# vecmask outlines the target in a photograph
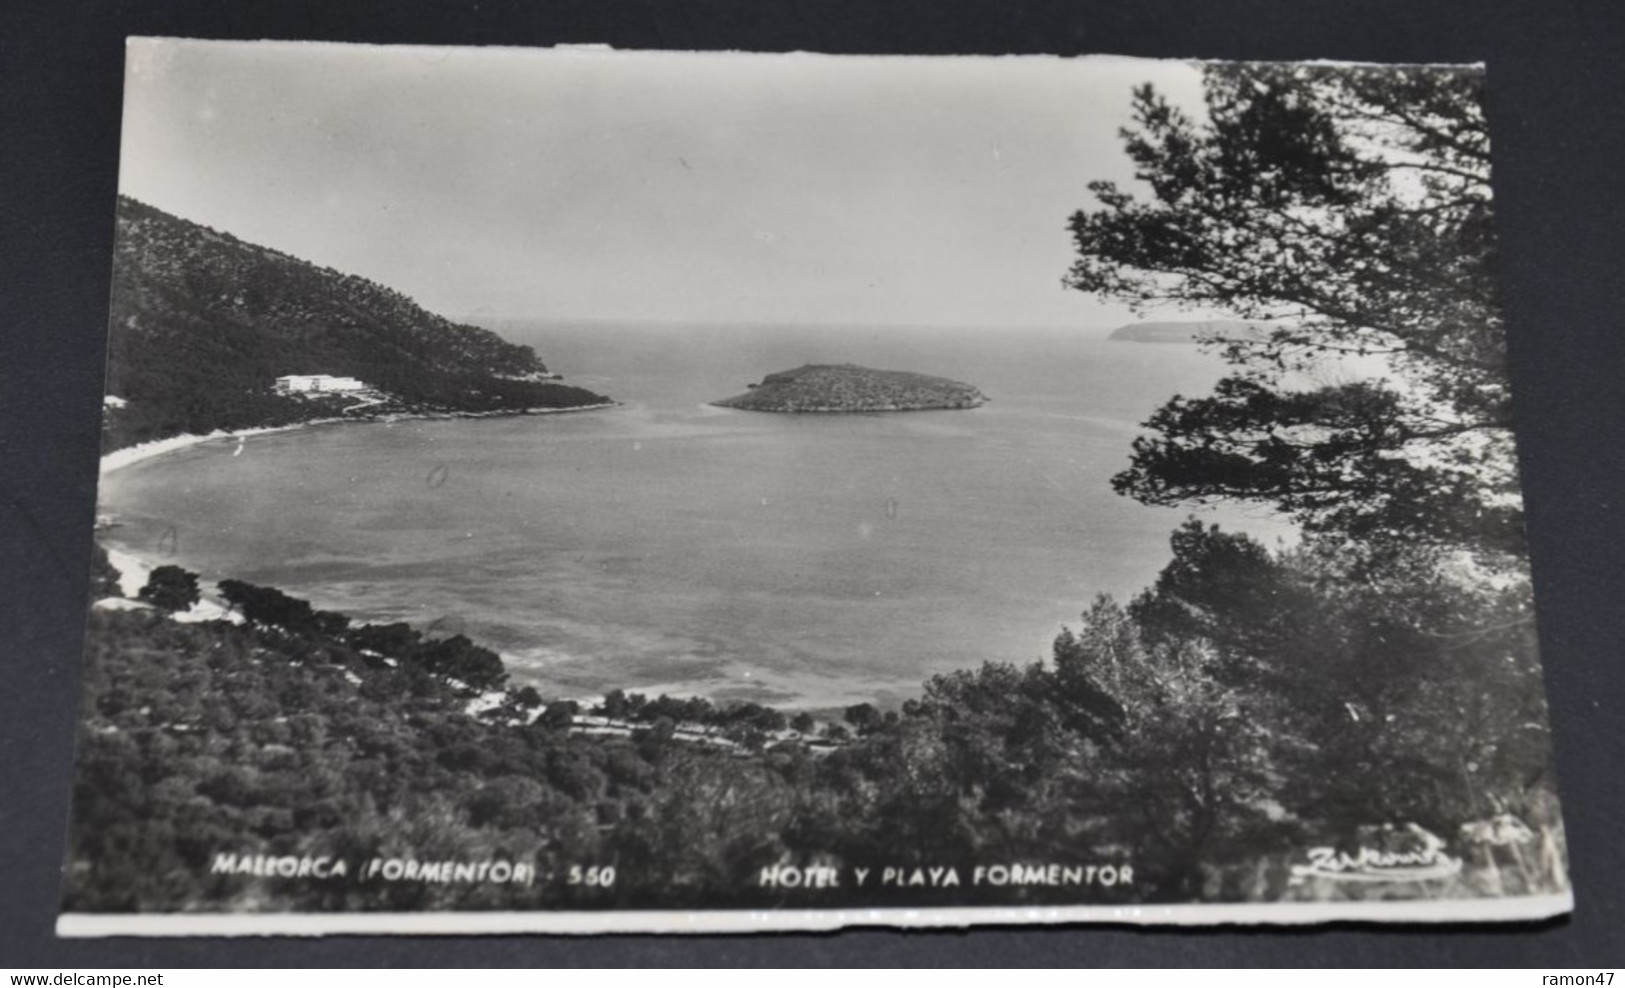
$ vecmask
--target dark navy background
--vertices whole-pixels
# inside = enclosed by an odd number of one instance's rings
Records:
[[[0,966],[157,968],[185,966],[826,964],[1604,966],[1625,962],[1625,446],[1625,12],[1604,0],[1277,0],[1123,0],[1119,3],[931,0],[414,0],[233,4],[210,0],[8,0],[0,9],[0,685]],[[600,42],[628,48],[697,48],[882,53],[1105,53],[1226,58],[1487,62],[1505,293],[1543,641],[1577,902],[1572,919],[1521,926],[1178,931],[1075,927],[712,937],[247,939],[57,941],[52,933],[71,781],[72,742],[94,490],[121,97],[122,39],[130,34],[401,43],[537,45]]]

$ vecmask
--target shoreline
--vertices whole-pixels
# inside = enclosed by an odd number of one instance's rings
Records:
[[[622,402],[611,401],[587,405],[563,407],[541,407],[481,412],[429,412],[395,413],[373,416],[323,418],[277,426],[254,427],[236,430],[218,429],[206,434],[183,434],[146,442],[101,454],[99,462],[99,479],[137,463],[170,453],[212,442],[231,440],[242,441],[249,437],[298,430],[315,426],[337,424],[371,424],[409,420],[435,420],[497,418],[569,413],[599,410],[621,406]]]

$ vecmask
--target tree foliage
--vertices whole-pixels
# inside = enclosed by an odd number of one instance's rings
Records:
[[[98,541],[93,546],[89,580],[90,599],[94,601],[109,597],[117,597],[121,595],[120,572],[112,563],[106,550]]]
[[[1239,369],[1206,398],[1175,397],[1153,417],[1116,489],[1151,504],[1240,499],[1274,504],[1314,531],[1454,546],[1515,557],[1523,546],[1502,325],[1495,282],[1488,136],[1481,103],[1482,75],[1474,69],[1217,64],[1204,67],[1205,107],[1196,115],[1146,85],[1134,91],[1134,126],[1123,133],[1136,172],[1136,188],[1092,182],[1098,206],[1070,218],[1078,255],[1067,281],[1074,288],[1127,302],[1141,310],[1167,305],[1220,309],[1269,324],[1269,333],[1225,342],[1224,354]],[[1326,360],[1380,357],[1390,372],[1384,380],[1326,380]]]
[[[259,586],[238,580],[229,579],[220,582],[218,588],[224,600],[239,611],[244,619],[256,624],[279,628],[295,633],[306,633],[327,628],[334,620],[323,621],[308,601],[293,597],[275,588]]]
[[[465,636],[457,635],[450,638],[428,641],[406,655],[406,660],[430,673],[454,680],[474,693],[499,688],[506,681],[507,675],[504,665],[497,653],[478,645]]]

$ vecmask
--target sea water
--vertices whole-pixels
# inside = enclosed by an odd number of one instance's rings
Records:
[[[440,634],[462,633],[502,653],[514,678],[550,696],[591,697],[617,687],[813,708],[914,696],[927,676],[995,661],[1027,664],[1046,657],[1052,638],[1100,592],[1125,599],[1151,582],[1168,558],[1168,535],[1192,509],[1148,508],[1110,490],[1143,420],[1168,397],[1206,393],[1226,367],[1193,345],[1116,342],[1082,331],[507,324],[504,335],[534,347],[568,381],[622,401],[617,408],[547,416],[332,425],[198,446],[129,466],[102,479],[101,511],[119,520],[109,539],[120,548],[197,570],[208,584],[229,577],[273,586],[364,621],[405,621]],[[978,386],[992,401],[974,410],[848,415],[782,415],[715,408],[706,402],[738,394],[766,374],[811,362],[844,362],[951,377]],[[1274,542],[1290,528],[1262,509],[1233,508],[1202,516]]]

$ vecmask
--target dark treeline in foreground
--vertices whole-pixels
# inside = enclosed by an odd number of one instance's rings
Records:
[[[274,379],[289,374],[323,374],[359,378],[389,400],[368,407],[368,413],[460,413],[572,407],[605,402],[603,395],[542,379],[548,370],[529,347],[509,343],[486,329],[453,323],[420,307],[406,296],[368,280],[321,267],[119,197],[109,335],[108,393],[126,403],[106,413],[106,450],[173,435],[288,424],[338,415],[357,402],[343,397],[292,397],[275,394]]]
[[[1154,586],[1125,607],[1102,597],[1056,643],[1051,661],[1023,667],[996,663],[931,679],[894,717],[854,708],[855,734],[825,753],[783,734],[783,714],[613,693],[597,710],[637,724],[626,737],[574,730],[576,706],[508,685],[495,655],[461,637],[433,641],[402,625],[358,626],[269,589],[226,583],[249,622],[178,623],[162,610],[93,610],[65,905],[74,910],[574,908],[841,902],[853,891],[758,889],[759,869],[777,864],[871,867],[1073,862],[1131,864],[1134,883],[1109,888],[896,889],[866,893],[874,901],[1191,901],[1370,895],[1508,894],[1560,889],[1562,850],[1526,606],[1517,594],[1410,578],[1435,560],[1300,550],[1271,552],[1249,539],[1192,523],[1175,533],[1173,559]],[[210,873],[219,853],[531,862],[543,876],[586,865],[615,868],[613,887],[334,881]],[[1383,825],[1425,828],[1466,864],[1460,876],[1418,884],[1292,885],[1289,869],[1311,845],[1358,846],[1388,839]],[[682,740],[689,713],[740,727],[723,747]],[[1528,837],[1498,846],[1492,820],[1512,817]],[[504,689],[504,700],[471,714],[471,696]],[[1396,600],[1386,579],[1407,578],[1408,594]]]

